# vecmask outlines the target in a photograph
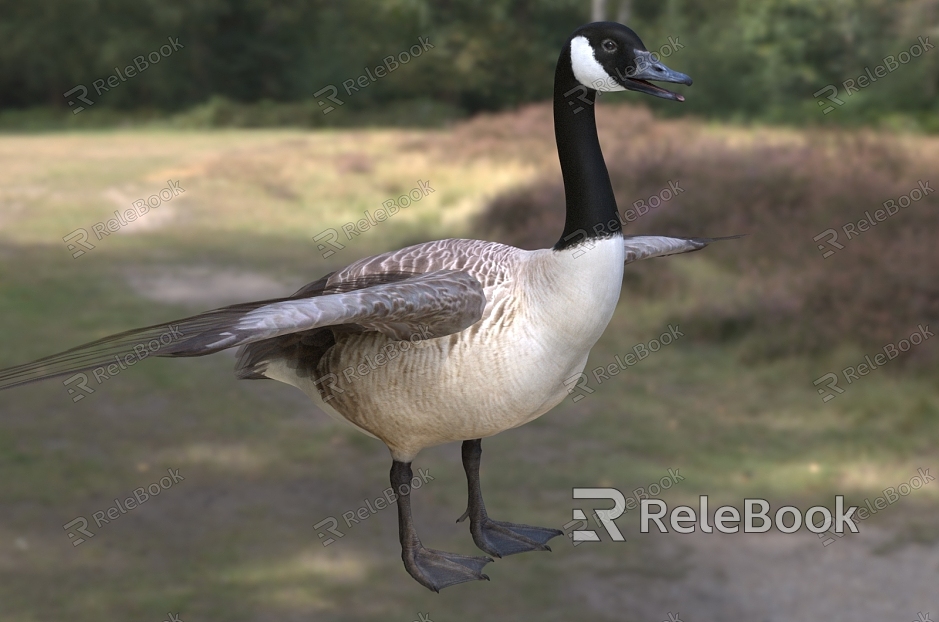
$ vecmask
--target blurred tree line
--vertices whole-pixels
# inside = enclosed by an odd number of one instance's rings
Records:
[[[353,0],[0,0],[0,109],[47,108],[67,113],[66,91],[85,84],[96,109],[179,111],[212,102],[242,104],[305,103],[307,112],[321,113],[314,94],[334,84],[344,105],[335,115],[415,100],[431,101],[465,113],[500,109],[550,97],[554,67],[560,46],[572,30],[601,11],[611,19],[626,17],[651,50],[670,44],[668,64],[695,77],[695,84],[684,107],[646,101],[664,113],[691,112],[706,117],[783,122],[835,120],[863,122],[905,118],[936,130],[939,51],[932,49],[879,79],[885,81],[845,97],[842,83],[882,64],[885,56],[907,51],[922,36],[939,40],[939,0],[609,0]],[[341,85],[417,44],[423,36],[435,47],[350,95]],[[169,37],[185,46],[100,95],[92,85],[166,44]],[[832,83],[844,103],[824,116],[816,92]]]

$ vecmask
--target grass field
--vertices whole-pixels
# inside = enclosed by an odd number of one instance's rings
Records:
[[[863,523],[861,532],[826,545],[813,533],[732,535],[639,535],[637,510],[617,520],[628,542],[578,545],[556,538],[553,553],[513,556],[488,566],[492,581],[457,586],[435,595],[416,584],[401,567],[395,511],[388,508],[348,527],[341,516],[377,498],[388,485],[389,456],[381,444],[331,421],[295,389],[278,383],[234,380],[230,352],[199,359],[152,360],[100,382],[78,403],[59,379],[0,393],[0,621],[166,620],[169,611],[185,622],[279,620],[471,620],[662,620],[677,611],[688,621],[914,619],[919,611],[939,611],[939,483],[925,485]],[[489,204],[549,187],[557,166],[544,108],[468,122],[448,130],[222,131],[124,131],[0,136],[0,368],[24,362],[108,335],[244,300],[282,296],[359,257],[438,237],[477,237]],[[778,505],[833,505],[837,493],[856,505],[908,480],[921,468],[939,475],[939,395],[933,339],[922,343],[919,358],[874,371],[825,404],[812,381],[876,352],[851,332],[822,349],[794,349],[775,356],[754,356],[754,338],[772,340],[773,320],[761,316],[747,336],[714,338],[701,311],[728,300],[761,314],[759,280],[740,257],[760,266],[779,235],[757,218],[732,220],[745,207],[727,203],[729,222],[694,215],[701,193],[671,207],[662,221],[673,234],[687,212],[691,235],[751,234],[748,239],[690,255],[629,266],[620,308],[588,362],[588,388],[537,421],[484,442],[483,481],[489,513],[498,519],[561,527],[571,520],[571,487],[613,486],[627,494],[678,469],[685,479],[659,495],[671,505],[709,494],[712,506],[753,496]],[[427,449],[414,463],[432,476],[413,497],[417,525],[426,546],[469,554],[476,552],[465,524],[454,524],[465,507],[465,485],[457,444]],[[678,323],[686,335],[611,379],[589,374]],[[793,133],[700,126],[696,134],[729,146],[794,144],[805,138]],[[92,228],[165,187],[172,179],[185,191],[118,231],[97,239]],[[342,228],[422,182],[435,191],[385,221],[348,239]],[[165,476],[169,468],[184,478],[128,512],[99,525],[91,517]],[[599,117],[616,158],[627,158],[628,130]],[[935,139],[910,139],[902,148],[923,155],[923,169],[939,165]],[[74,547],[62,525],[84,516],[94,536]],[[94,248],[74,259],[63,238],[86,228]],[[314,524],[335,516],[343,536],[325,548]],[[319,249],[314,237],[331,228],[342,246]],[[748,230],[696,230],[730,223],[747,224]],[[798,243],[817,254],[810,233]],[[680,127],[661,123],[662,137]]]

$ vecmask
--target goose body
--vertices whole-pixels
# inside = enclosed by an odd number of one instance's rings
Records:
[[[376,333],[345,333],[336,339],[336,344],[314,364],[304,367],[296,350],[282,351],[256,364],[264,376],[299,387],[326,412],[385,442],[395,459],[409,463],[423,447],[467,439],[484,438],[531,421],[560,403],[567,394],[566,381],[583,370],[589,353],[612,317],[620,292],[625,253],[622,239],[608,238],[598,242],[587,252],[580,248],[527,251],[500,244],[475,240],[452,239],[422,244],[360,261],[330,277],[338,281],[372,272],[460,270],[480,281],[487,301],[480,320],[467,329],[451,335],[423,340],[413,345]],[[397,352],[396,358],[380,357],[383,351]]]
[[[619,24],[599,21],[576,30],[561,51],[555,76],[554,99],[555,132],[564,184],[567,216],[561,237],[554,248],[528,251],[488,241],[453,239],[430,242],[360,260],[279,299],[239,304],[173,322],[125,332],[30,363],[0,371],[0,390],[132,358],[147,343],[162,343],[157,356],[179,357],[200,356],[239,347],[236,374],[242,379],[273,379],[298,387],[332,417],[386,443],[392,455],[391,484],[396,491],[402,559],[411,576],[432,591],[469,580],[488,579],[481,571],[492,558],[461,555],[425,548],[418,537],[410,510],[411,463],[424,447],[462,440],[462,458],[468,485],[467,517],[476,546],[495,557],[548,549],[547,541],[563,533],[558,530],[493,520],[486,514],[479,479],[482,439],[529,422],[557,405],[567,394],[569,381],[583,371],[590,351],[607,326],[619,301],[624,265],[637,260],[699,250],[713,239],[624,235],[598,139],[593,105],[597,92],[630,90],[681,102],[682,96],[652,84],[648,80],[691,84],[691,79],[658,63],[632,30]]]

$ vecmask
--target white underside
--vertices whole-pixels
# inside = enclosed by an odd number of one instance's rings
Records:
[[[525,252],[514,280],[486,289],[487,307],[479,323],[455,335],[427,340],[416,345],[392,340],[376,332],[342,335],[320,363],[320,372],[313,378],[301,378],[283,362],[271,361],[266,376],[299,387],[327,414],[387,443],[396,460],[410,461],[426,446],[490,436],[533,420],[561,402],[567,394],[570,378],[583,371],[590,350],[606,328],[619,298],[624,264],[623,240],[618,236],[583,247],[561,251],[544,250]],[[375,355],[392,343],[397,356],[381,365],[374,365]],[[338,388],[326,404],[317,388],[317,378]],[[336,378],[322,380],[331,372]]]

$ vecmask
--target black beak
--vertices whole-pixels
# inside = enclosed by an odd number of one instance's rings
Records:
[[[694,82],[688,75],[672,70],[654,57],[651,52],[644,50],[635,51],[636,65],[635,69],[628,70],[619,76],[621,85],[628,90],[635,91],[666,99],[682,102],[685,98],[679,94],[650,83],[649,80],[681,84],[690,86]]]

